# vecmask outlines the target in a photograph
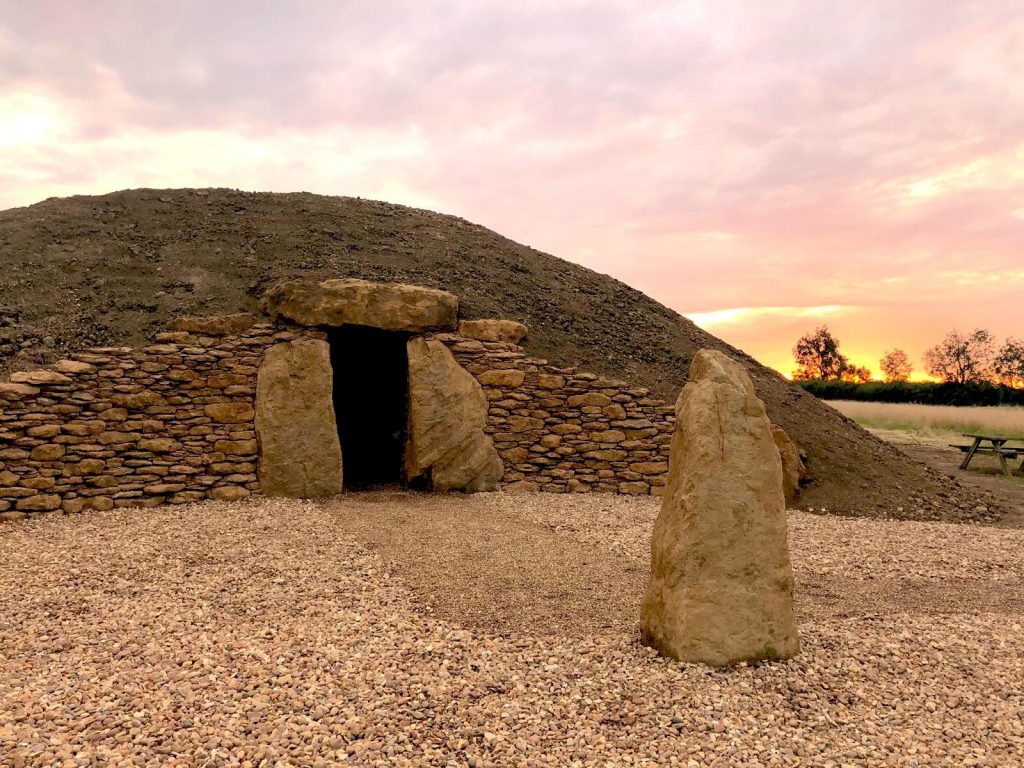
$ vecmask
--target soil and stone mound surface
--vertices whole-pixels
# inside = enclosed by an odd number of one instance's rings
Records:
[[[965,488],[881,442],[832,409],[656,301],[614,279],[519,244],[463,219],[386,203],[344,197],[189,189],[124,191],[107,195],[56,199],[0,213],[0,371],[31,367],[88,345],[142,343],[177,316],[257,310],[261,293],[279,280],[301,277],[317,279],[349,277],[410,283],[452,291],[460,296],[462,318],[502,317],[527,323],[531,329],[525,345],[530,353],[646,386],[660,397],[673,401],[685,380],[691,358],[701,347],[722,350],[745,363],[772,421],[782,426],[807,454],[811,482],[801,497],[800,506],[841,514],[882,515],[923,519],[991,519],[1000,513],[995,502],[973,489]]]

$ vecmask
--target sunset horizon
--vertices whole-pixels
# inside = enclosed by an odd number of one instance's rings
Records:
[[[920,358],[949,331],[987,328],[999,341],[1019,334],[1010,310],[1024,293],[1024,272],[1018,251],[1024,232],[1024,95],[1014,74],[1024,63],[1024,22],[1013,3],[940,7],[915,2],[892,8],[860,3],[818,4],[796,1],[769,9],[746,3],[635,6],[581,2],[559,9],[528,2],[492,15],[470,3],[440,3],[443,13],[385,2],[371,12],[301,3],[292,11],[268,6],[241,21],[230,4],[183,3],[176,9],[115,4],[7,3],[0,21],[0,208],[27,205],[45,198],[144,187],[223,187],[366,197],[458,215],[535,248],[610,275],[648,294],[788,377],[793,369],[791,350],[799,336],[827,323],[852,362],[879,375],[878,360],[890,348],[907,350],[917,379],[928,378]],[[126,43],[151,36],[145,48]]]

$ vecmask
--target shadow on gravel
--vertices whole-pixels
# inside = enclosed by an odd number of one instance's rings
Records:
[[[324,503],[340,531],[382,556],[393,574],[410,586],[424,612],[458,624],[498,634],[513,632],[579,637],[597,634],[636,636],[641,597],[646,586],[649,563],[646,544],[616,554],[532,520],[542,505],[547,516],[561,504],[579,504],[581,499],[539,494],[484,497],[415,493],[397,490],[344,494]],[[940,576],[872,577],[814,573],[804,566],[799,547],[793,546],[797,615],[801,622],[897,613],[928,614],[993,612],[1024,613],[1024,582],[967,581]],[[808,546],[829,547],[828,541],[814,541]],[[646,529],[636,539],[646,542]]]

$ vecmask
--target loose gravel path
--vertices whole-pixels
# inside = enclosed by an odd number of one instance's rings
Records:
[[[623,613],[635,602],[655,503],[607,497],[481,495],[471,498],[378,494],[342,497],[326,504],[262,500],[56,517],[0,527],[0,765],[23,766],[441,766],[1024,765],[1024,613],[1019,598],[1024,571],[1024,530],[841,519],[790,513],[804,651],[790,662],[720,671],[668,662],[639,646]],[[488,608],[458,616],[459,607],[487,602]]]

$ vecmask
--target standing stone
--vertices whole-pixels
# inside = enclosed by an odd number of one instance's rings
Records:
[[[651,575],[641,614],[642,641],[668,657],[717,666],[731,665],[743,661],[790,658],[800,650],[792,604],[793,580],[788,550],[781,461],[762,402],[756,397],[751,379],[740,365],[718,351],[700,350],[692,362],[689,379],[676,404],[676,424],[671,449],[669,477],[660,514],[653,533]]]
[[[328,326],[355,325],[416,333],[434,330],[455,330],[459,299],[449,292],[412,285],[377,283],[355,279],[332,279],[317,284],[293,281],[276,285],[265,293],[262,302],[263,309],[274,319],[283,317],[304,326]]]
[[[342,487],[342,460],[332,395],[333,379],[328,342],[320,340],[298,340],[276,345],[268,349],[258,372],[255,421],[260,448],[258,475],[261,488],[266,495],[299,498],[315,498],[339,493]]]
[[[428,476],[434,490],[462,490],[470,492],[496,490],[503,473],[503,465],[490,437],[483,432],[489,406],[480,384],[468,371],[461,367],[444,344],[434,339],[414,338],[408,342],[409,388],[410,408],[405,463],[406,481]]]
[[[785,499],[788,506],[793,504],[798,497],[801,483],[806,476],[807,472],[798,448],[782,427],[772,424],[772,435],[780,454],[783,472],[783,484]]]

